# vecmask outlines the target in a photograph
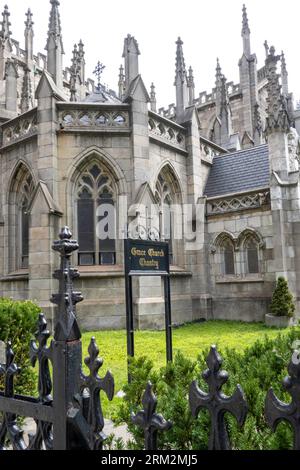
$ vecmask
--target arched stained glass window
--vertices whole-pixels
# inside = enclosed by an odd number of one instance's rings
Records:
[[[92,162],[81,174],[78,180],[76,189],[77,205],[78,236],[79,246],[79,265],[87,266],[98,265],[114,265],[116,262],[116,226],[114,213],[115,209],[116,190],[112,178],[104,168],[98,163]]]

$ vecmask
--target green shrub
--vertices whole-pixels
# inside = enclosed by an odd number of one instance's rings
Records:
[[[282,316],[293,317],[295,310],[295,306],[293,296],[289,290],[287,281],[282,277],[278,277],[277,284],[275,290],[273,294],[270,309],[271,313],[277,316]]]
[[[259,450],[288,449],[292,447],[293,439],[291,430],[286,423],[281,424],[274,434],[266,424],[264,414],[265,399],[268,389],[272,386],[279,399],[290,402],[291,397],[284,392],[282,386],[282,380],[287,374],[287,367],[291,358],[293,342],[300,338],[300,328],[293,328],[287,335],[280,335],[272,341],[266,337],[263,341],[259,341],[242,353],[238,353],[233,349],[228,349],[220,352],[224,361],[221,369],[228,371],[230,379],[223,389],[224,393],[230,395],[234,392],[236,385],[240,383],[246,396],[249,410],[244,428],[240,431],[233,416],[226,415],[226,420],[233,449],[242,450]],[[159,448],[164,449],[190,450],[207,449],[209,436],[210,418],[207,412],[200,411],[198,419],[193,419],[189,409],[188,395],[191,382],[196,379],[201,389],[207,392],[207,386],[202,377],[202,373],[207,367],[205,360],[209,351],[205,351],[195,362],[188,360],[181,353],[177,354],[173,363],[157,371],[153,370],[153,364],[146,358],[134,359],[131,363],[130,369],[132,377],[132,383],[124,387],[125,397],[117,416],[117,423],[126,422],[132,437],[130,447],[134,449],[142,449],[144,444],[142,431],[133,426],[130,419],[130,413],[138,411],[142,408],[141,400],[147,381],[151,381],[158,400],[158,406],[157,411],[174,423],[173,428],[167,432],[159,434]]]
[[[15,381],[16,386],[15,389],[18,394],[32,394],[36,388],[36,383],[34,371],[30,366],[30,360],[29,353],[30,341],[37,328],[38,316],[41,310],[37,305],[30,301],[16,301],[6,298],[0,298],[0,340],[4,342],[11,341],[13,350],[15,354],[14,362],[21,368],[21,372],[16,376]],[[3,382],[0,383],[2,388]]]

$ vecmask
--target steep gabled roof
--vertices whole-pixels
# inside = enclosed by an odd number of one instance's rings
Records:
[[[214,158],[213,165],[210,172],[204,193],[208,197],[215,197],[235,193],[249,191],[256,189],[269,187],[270,183],[269,154],[268,149],[268,145],[262,145],[253,148],[218,156]]]

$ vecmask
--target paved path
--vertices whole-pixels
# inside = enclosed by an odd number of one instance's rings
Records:
[[[115,438],[121,438],[126,442],[130,439],[130,435],[127,431],[127,427],[126,425],[114,427],[114,423],[110,420],[106,420],[105,418],[105,422],[104,431],[107,436],[111,434],[115,434]],[[27,445],[28,445],[28,434],[35,434],[36,430],[36,426],[34,420],[33,420],[29,418],[27,419],[26,419],[22,428],[24,432],[24,438]]]

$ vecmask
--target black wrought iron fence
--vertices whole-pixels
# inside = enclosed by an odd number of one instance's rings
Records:
[[[20,370],[14,361],[14,355],[11,343],[6,344],[6,363],[0,366],[0,373],[4,378],[4,389],[0,394],[0,407],[3,417],[0,427],[0,450],[11,448],[15,450],[73,450],[77,449],[102,450],[105,442],[104,421],[101,403],[101,392],[105,392],[109,400],[114,400],[114,378],[108,371],[103,379],[98,374],[104,362],[99,357],[99,350],[93,337],[90,342],[88,356],[84,361],[89,371],[87,375],[82,371],[82,353],[81,334],[76,318],[76,304],[83,300],[81,293],[73,291],[73,280],[79,276],[78,272],[72,268],[70,262],[71,254],[78,249],[78,244],[73,239],[70,231],[66,226],[61,232],[59,241],[54,242],[53,249],[60,253],[61,260],[60,269],[54,273],[54,277],[59,280],[59,293],[53,296],[52,302],[58,306],[58,314],[54,334],[54,340],[48,345],[50,335],[43,313],[39,317],[36,339],[30,343],[31,364],[38,367],[38,398],[16,395],[14,389],[14,380]],[[196,419],[201,409],[207,409],[211,417],[209,450],[229,450],[231,446],[225,419],[226,412],[232,414],[242,429],[247,417],[247,402],[240,384],[229,398],[221,391],[228,378],[228,373],[221,370],[222,359],[213,345],[207,358],[207,370],[203,372],[203,377],[208,385],[208,392],[203,392],[195,381],[190,385],[189,402],[192,415]],[[289,368],[289,375],[284,381],[284,389],[292,396],[289,404],[280,402],[271,388],[266,397],[265,414],[267,423],[274,431],[282,420],[290,422],[294,432],[294,450],[300,450],[300,362],[294,353]],[[150,382],[145,385],[145,392],[142,401],[143,409],[131,417],[134,424],[144,430],[145,450],[157,450],[157,432],[166,432],[174,425],[156,413],[157,401]],[[18,424],[18,417],[26,417],[33,418],[36,424],[36,434],[29,435],[29,444],[25,443],[23,433]],[[53,369],[53,381],[50,372],[50,362]]]

